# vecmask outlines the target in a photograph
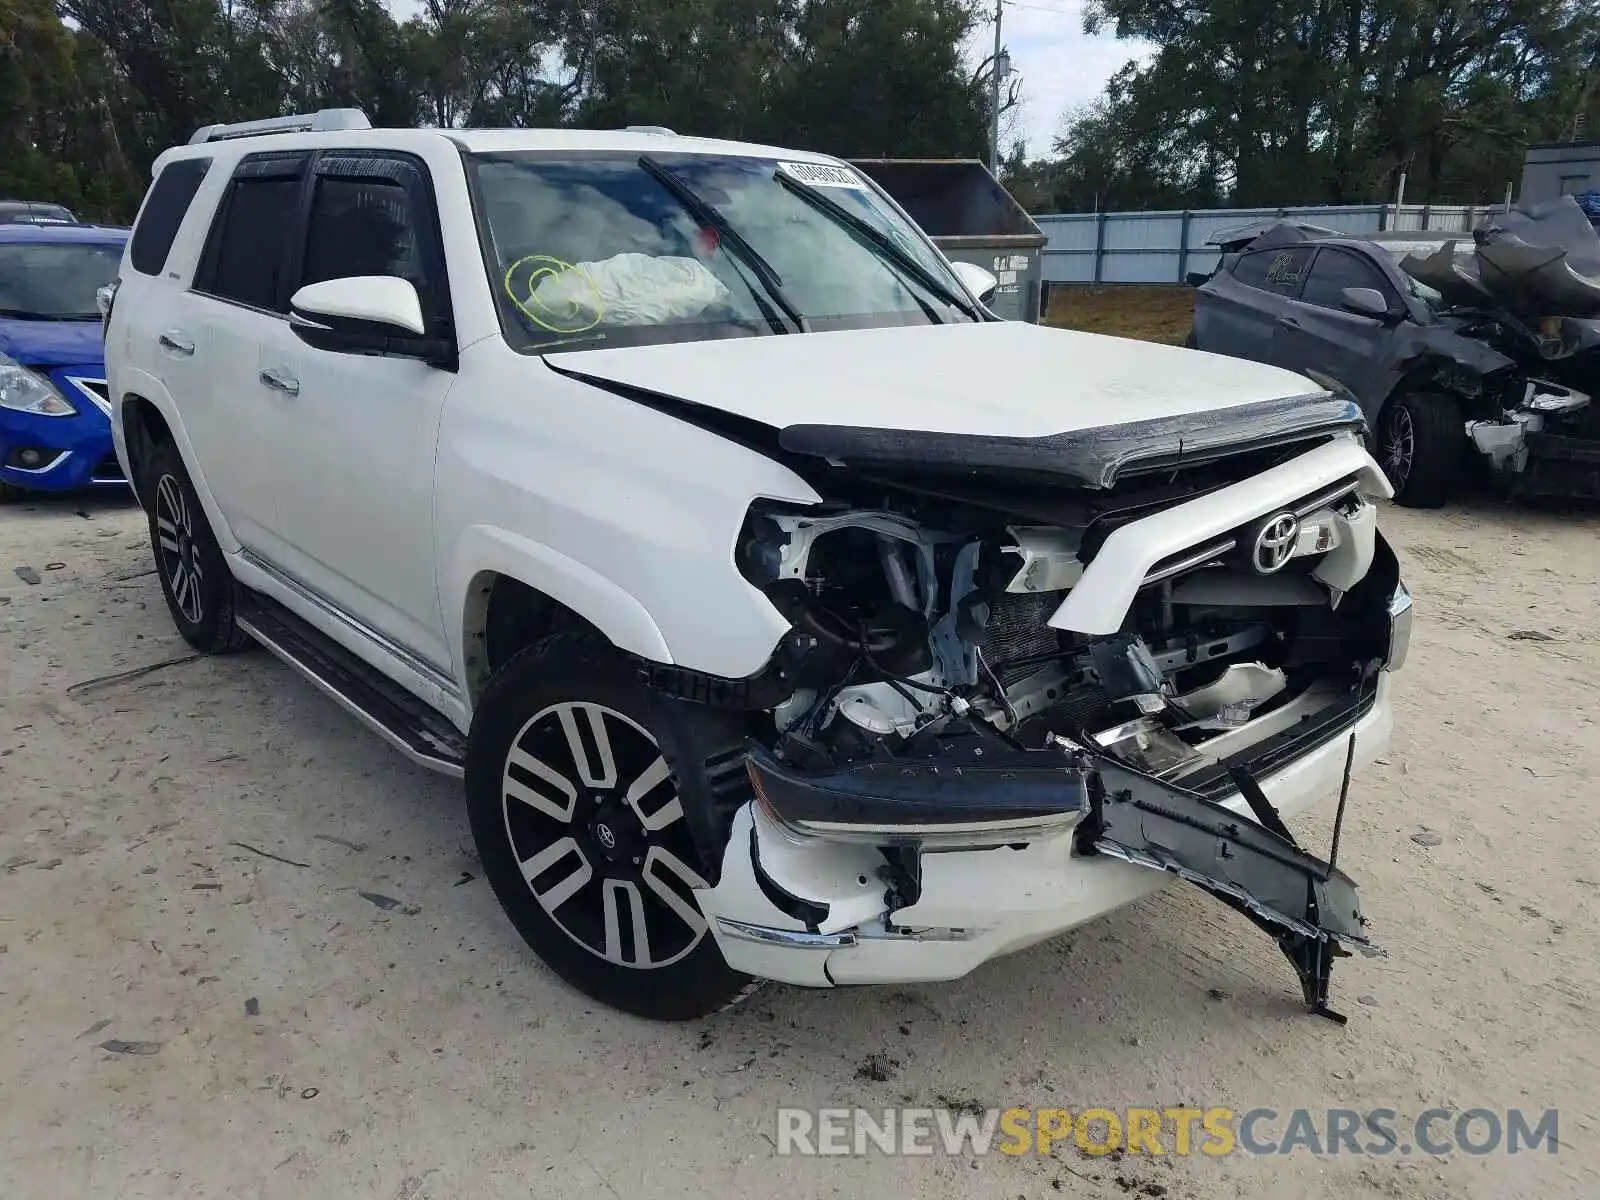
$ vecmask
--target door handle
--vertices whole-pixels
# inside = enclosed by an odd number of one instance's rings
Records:
[[[296,378],[277,368],[271,368],[260,371],[259,380],[266,386],[290,396],[297,396],[300,391],[300,384]]]
[[[172,330],[159,334],[157,343],[163,348],[175,354],[182,356],[192,356],[195,351],[195,342],[180,330]]]
[[[1298,318],[1292,315],[1285,314],[1279,316],[1276,320],[1277,324],[1283,328],[1299,330],[1302,326]]]

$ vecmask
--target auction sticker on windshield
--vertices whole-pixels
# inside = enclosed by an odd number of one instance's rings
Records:
[[[832,187],[865,190],[865,183],[855,172],[845,167],[826,164],[780,161],[777,168],[799,182],[818,187]]]

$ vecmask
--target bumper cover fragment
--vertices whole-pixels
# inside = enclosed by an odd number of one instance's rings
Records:
[[[1140,867],[1170,872],[1199,887],[1240,912],[1273,937],[1297,972],[1308,1011],[1342,1024],[1346,1018],[1327,1007],[1333,958],[1349,956],[1340,940],[1367,944],[1355,882],[1333,865],[1302,850],[1247,770],[1234,772],[1239,789],[1255,813],[1259,824],[1203,797],[1103,762],[1090,786],[1090,813],[1076,831],[1080,852],[1106,854]]]

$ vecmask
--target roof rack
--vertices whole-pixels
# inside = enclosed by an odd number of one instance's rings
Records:
[[[309,113],[228,124],[214,124],[200,128],[189,140],[191,145],[224,140],[229,140],[281,133],[367,130],[372,128],[369,119],[360,108],[332,108]]]

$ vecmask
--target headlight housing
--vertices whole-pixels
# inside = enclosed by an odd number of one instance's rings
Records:
[[[46,416],[72,416],[78,411],[47,378],[24,367],[8,356],[0,354],[0,408]]]

